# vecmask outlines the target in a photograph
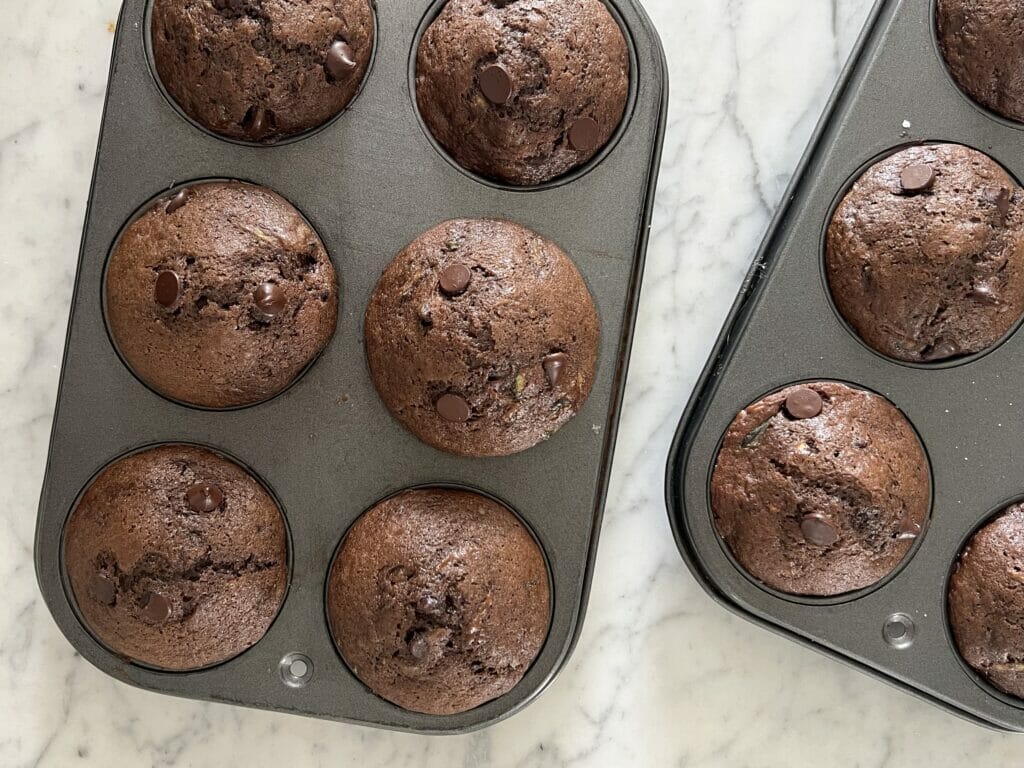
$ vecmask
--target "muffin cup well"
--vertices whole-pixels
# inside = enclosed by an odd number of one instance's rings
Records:
[[[828,231],[840,206],[858,180],[878,163],[910,147],[955,143],[986,155],[1003,168],[1020,190],[1024,190],[1018,177],[1000,160],[989,151],[985,151],[962,141],[951,142],[935,139],[926,139],[919,141],[898,143],[877,154],[858,167],[836,194],[822,226],[820,245],[820,262],[821,282],[831,308],[837,319],[854,339],[871,353],[892,364],[925,370],[936,370],[954,368],[972,363],[995,351],[1018,332],[1024,322],[1024,313],[1001,338],[986,348],[970,354],[933,362],[916,362],[891,357],[867,343],[853,327],[837,306],[828,277],[827,262],[827,249]]]
[[[436,152],[458,171],[478,183],[504,191],[524,193],[548,190],[575,182],[599,166],[613,152],[628,129],[637,103],[639,88],[639,56],[630,26],[625,20],[617,5],[620,0],[602,0],[621,30],[626,43],[630,66],[629,89],[622,119],[608,141],[590,160],[560,176],[540,184],[521,186],[512,184],[477,173],[460,165],[437,140],[422,117],[416,97],[416,61],[423,35],[428,27],[435,21],[449,0],[434,0],[420,21],[410,49],[408,67],[408,85],[412,109],[426,139]]]
[[[1020,698],[1000,689],[966,661],[960,651],[952,627],[948,598],[944,605],[945,630],[951,651],[956,657],[965,674],[982,690],[987,694],[997,698],[1009,706],[1024,710],[1024,698]],[[962,555],[976,534],[1014,505],[1024,503],[1024,494],[1020,494],[1003,502],[983,515],[972,529],[965,534],[950,563],[944,584],[946,594],[949,594],[953,575]]]
[[[179,400],[164,392],[138,374],[122,353],[111,330],[107,307],[107,278],[110,261],[124,234],[132,224],[152,209],[157,203],[185,190],[205,184],[223,182],[237,182],[274,190],[266,185],[244,179],[214,178],[197,179],[177,184],[154,194],[135,210],[118,232],[110,246],[105,260],[100,290],[100,301],[102,308],[106,333],[111,345],[121,362],[141,384],[158,396],[178,405],[202,411],[217,412],[235,411],[258,407],[284,395],[300,383],[330,346],[330,341],[300,370],[288,384],[278,391],[257,402],[221,407],[215,407]],[[315,226],[303,212],[289,200],[285,199],[305,222],[323,244],[323,239]],[[342,282],[343,276],[328,251],[327,256],[334,268],[336,286]],[[340,301],[341,292],[340,287],[338,291],[339,300],[338,315],[344,310]],[[337,333],[337,323],[333,332]]]
[[[551,620],[555,610],[555,588],[553,572],[547,550],[537,533],[520,513],[499,498],[478,488],[456,483],[437,482],[417,485],[395,491],[376,501],[354,519],[337,544],[324,580],[323,596],[325,629],[331,637],[337,656],[352,676],[358,680],[358,676],[346,659],[331,629],[329,590],[331,577],[350,531],[366,513],[374,509],[383,502],[410,491],[448,490],[461,491],[477,495],[495,503],[511,514],[530,536],[539,551],[546,570],[549,606],[547,633],[531,665],[532,666],[543,652],[551,630]],[[404,709],[399,705],[391,702],[360,680],[368,692],[387,704],[399,710]],[[521,679],[512,689],[498,697],[477,706],[482,706],[512,693],[514,689],[524,684]],[[430,717],[444,717],[441,715],[426,715]]]
[[[141,27],[147,68],[153,83],[164,98],[168,106],[183,120],[202,133],[219,141],[244,147],[269,149],[286,146],[312,137],[332,126],[355,106],[373,73],[379,42],[379,26],[377,6],[377,0],[368,0],[373,14],[374,33],[373,46],[367,66],[357,90],[348,104],[340,111],[324,122],[307,130],[269,142],[246,141],[218,133],[207,127],[188,114],[166,88],[157,70],[154,57],[152,41],[152,8],[154,0],[145,0],[144,18]]]
[[[208,670],[227,665],[255,649],[271,631],[288,599],[293,571],[293,547],[291,530],[285,508],[271,487],[251,468],[237,458],[218,448],[202,444],[176,441],[138,446],[110,460],[96,470],[81,490],[68,510],[61,531],[60,577],[66,598],[73,609],[75,616],[92,641],[113,659],[143,669],[178,676],[194,675]],[[84,617],[67,571],[65,554],[67,525],[83,497],[105,471],[127,458],[142,454],[157,448],[178,446],[206,450],[238,467],[260,485],[274,503],[280,515],[285,537],[286,557],[286,584],[278,609],[262,635],[255,643],[225,658],[209,664],[187,669],[168,669],[133,659],[128,659],[101,640]]]
[[[860,599],[884,587],[897,576],[912,560],[926,538],[931,524],[931,516],[934,487],[928,450],[913,424],[896,405],[880,394],[853,382],[828,380],[818,378],[791,382],[762,393],[743,408],[754,405],[776,393],[794,386],[822,383],[835,383],[866,392],[883,398],[901,414],[912,431],[923,452],[928,474],[929,497],[927,513],[921,531],[895,567],[888,573],[873,583],[861,588],[833,595],[822,596],[808,595],[785,591],[768,585],[749,572],[742,564],[722,536],[718,534],[718,541],[724,554],[739,572],[754,585],[778,599],[799,604],[814,606],[836,605]],[[722,434],[715,451],[715,459],[709,466],[707,484],[707,507],[712,527],[716,528],[711,493],[713,478],[722,447],[732,423]]]

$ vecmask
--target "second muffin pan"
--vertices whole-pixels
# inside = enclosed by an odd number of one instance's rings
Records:
[[[656,33],[636,0],[609,0],[630,44],[632,88],[627,114],[612,146],[578,173],[542,189],[516,191],[481,182],[454,168],[424,133],[410,89],[409,65],[418,33],[438,7],[430,0],[377,0],[377,49],[361,92],[345,113],[315,132],[271,147],[251,146],[219,139],[183,118],[164,96],[147,61],[146,0],[126,0],[119,21],[36,532],[35,565],[43,596],[61,630],[85,659],[120,680],[158,692],[419,732],[465,732],[496,721],[521,708],[541,691],[565,664],[581,627],[609,474],[642,270],[665,118],[667,87],[663,55]],[[382,270],[407,243],[441,221],[469,217],[515,220],[558,243],[577,264],[595,300],[602,327],[596,380],[588,401],[575,418],[545,443],[510,458],[469,460],[438,452],[406,432],[387,412],[370,379],[363,347],[363,313]],[[231,411],[206,411],[170,402],[143,385],[120,360],[106,331],[102,303],[103,268],[119,233],[140,206],[178,186],[213,177],[263,184],[286,198],[307,218],[322,239],[339,275],[340,307],[336,334],[324,353],[292,387],[263,404]],[[239,460],[265,482],[281,505],[290,531],[291,584],[281,612],[263,639],[238,657],[210,669],[183,673],[160,672],[121,660],[98,643],[77,617],[61,562],[62,533],[67,516],[91,478],[114,459],[148,445],[182,442],[206,446]],[[332,643],[324,610],[325,580],[338,544],[353,522],[373,504],[405,488],[435,484],[463,487],[495,496],[519,514],[536,536],[551,567],[552,620],[544,648],[522,682],[509,693],[467,713],[441,717],[408,712],[374,695],[350,673]]]
[[[698,581],[714,599],[745,618],[852,665],[964,717],[996,728],[1024,731],[1024,702],[999,692],[963,663],[951,633],[947,606],[948,579],[962,547],[977,528],[1024,493],[1024,455],[1019,449],[1024,427],[1024,391],[1018,373],[1024,366],[1024,336],[1019,328],[985,353],[932,365],[904,364],[870,350],[843,321],[832,302],[824,268],[825,233],[835,208],[854,180],[872,163],[908,145],[929,142],[956,142],[987,153],[1019,182],[1024,175],[1022,126],[997,118],[975,105],[952,81],[936,42],[933,0],[879,0],[749,274],[682,419],[668,463],[666,490],[669,512],[681,552]],[[906,415],[925,447],[932,473],[930,524],[892,576],[864,590],[831,598],[800,597],[768,589],[740,569],[715,530],[708,488],[723,435],[738,412],[767,394],[795,383],[835,379],[883,395]]]

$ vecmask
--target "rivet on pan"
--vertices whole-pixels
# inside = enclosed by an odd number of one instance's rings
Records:
[[[883,625],[882,636],[886,643],[892,647],[900,650],[908,648],[913,644],[916,632],[916,627],[913,621],[908,615],[901,613],[895,613],[888,617]]]

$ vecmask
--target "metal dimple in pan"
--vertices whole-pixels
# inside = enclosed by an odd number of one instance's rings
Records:
[[[409,64],[415,38],[436,4],[431,0],[377,0],[377,49],[362,90],[346,111],[318,130],[270,147],[227,141],[199,128],[167,101],[147,61],[147,0],[126,0],[119,20],[92,187],[81,248],[51,441],[36,530],[35,563],[42,594],[61,631],[87,660],[119,680],[162,693],[425,733],[462,733],[499,721],[530,702],[564,666],[581,628],[603,509],[632,334],[666,116],[667,76],[660,41],[637,0],[609,0],[631,47],[633,93],[624,125],[609,152],[560,183],[524,192],[482,182],[456,169],[425,135],[410,91]],[[442,220],[490,216],[517,221],[556,241],[575,260],[594,298],[603,327],[595,385],[580,414],[545,443],[514,457],[470,460],[438,452],[407,433],[387,412],[371,382],[362,341],[362,316],[381,271],[404,245]],[[143,385],[122,362],[107,335],[102,308],[102,279],[108,255],[120,232],[142,204],[182,183],[209,178],[241,179],[273,188],[301,211],[323,240],[335,266],[341,290],[337,333],[325,351],[289,389],[259,406],[213,412],[176,404]],[[258,644],[231,660],[198,672],[167,673],[133,664],[104,649],[80,622],[62,580],[62,529],[76,499],[96,473],[114,459],[149,444],[198,443],[235,458],[272,488],[289,521],[292,565],[288,595],[274,624]],[[551,624],[545,646],[525,677],[510,693],[464,714],[437,717],[409,712],[378,698],[351,674],[336,652],[325,618],[324,585],[335,550],[352,523],[375,502],[406,488],[426,485],[468,487],[500,499],[522,518],[548,557],[552,590]]]
[[[999,729],[1024,731],[1024,702],[1000,693],[967,667],[956,650],[947,615],[947,585],[952,566],[969,536],[995,512],[1024,495],[1024,458],[1019,436],[1024,433],[1024,393],[1017,374],[1024,366],[1024,334],[1019,326],[990,350],[946,365],[914,366],[887,359],[867,347],[847,326],[833,306],[824,274],[824,236],[838,198],[869,163],[911,143],[956,142],[986,152],[1018,180],[1024,178],[1021,127],[976,106],[951,80],[935,36],[934,0],[879,0],[801,163],[682,418],[668,462],[665,490],[670,517],[682,555],[704,589],[722,605],[758,624],[847,663],[963,717]],[[709,483],[720,441],[736,413],[765,394],[792,383],[824,379],[839,380],[882,394],[906,415],[926,449],[934,478],[930,527],[893,576],[873,588],[836,600],[803,599],[769,591],[742,572],[723,545],[711,519]]]

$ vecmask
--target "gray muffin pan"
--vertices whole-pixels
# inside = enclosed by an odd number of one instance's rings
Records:
[[[1024,494],[1024,393],[1019,372],[1024,369],[1024,332],[1016,331],[988,353],[938,366],[912,366],[886,359],[866,347],[841,319],[831,302],[824,271],[824,236],[836,204],[859,174],[874,161],[911,143],[942,141],[962,143],[988,153],[1019,180],[1024,178],[1024,127],[996,117],[971,101],[950,78],[936,41],[933,0],[879,0],[741,290],[683,417],[669,458],[666,481],[667,506],[679,547],[694,576],[715,600],[749,620],[849,664],[961,716],[1000,729],[1024,731],[1024,702],[998,692],[967,667],[956,650],[947,618],[947,584],[954,561],[970,534],[993,514]],[[930,524],[899,569],[876,587],[834,599],[806,599],[773,592],[746,575],[734,562],[714,528],[710,505],[710,478],[722,437],[737,412],[769,392],[795,382],[819,379],[841,380],[884,395],[904,413],[916,429],[930,458],[933,486]]]
[[[346,112],[322,129],[281,145],[261,147],[225,141],[190,123],[165,97],[147,59],[147,0],[125,0],[119,20],[36,531],[35,564],[42,595],[62,632],[87,660],[117,679],[152,691],[410,731],[448,733],[471,731],[504,718],[532,700],[564,666],[577,638],[584,613],[607,486],[642,272],[665,119],[667,84],[663,53],[656,33],[637,0],[609,0],[630,42],[633,84],[626,116],[616,137],[592,163],[567,178],[537,189],[513,190],[461,173],[425,134],[411,92],[415,40],[441,6],[431,0],[378,0],[376,53],[361,92]],[[392,419],[374,391],[364,354],[361,318],[382,269],[403,246],[431,226],[455,217],[496,217],[517,221],[558,242],[577,263],[595,299],[603,329],[595,385],[585,408],[550,440],[515,457],[480,460],[451,457],[419,442]],[[169,402],[146,387],[123,365],[107,335],[101,303],[103,269],[113,242],[140,206],[182,183],[208,178],[232,178],[263,184],[282,194],[304,214],[323,239],[339,274],[341,305],[336,335],[326,351],[291,389],[262,405],[231,411],[205,411]],[[281,503],[290,531],[292,569],[289,592],[278,618],[260,643],[231,661],[197,673],[165,673],[129,663],[99,644],[79,620],[61,566],[62,528],[78,496],[97,472],[114,459],[143,446],[168,442],[199,443],[234,457],[264,481]],[[552,621],[545,646],[521,683],[503,697],[460,715],[439,717],[410,713],[375,696],[349,672],[331,641],[324,611],[324,585],[332,557],[347,528],[375,502],[405,487],[443,483],[477,489],[504,501],[526,521],[547,554],[553,589]]]

